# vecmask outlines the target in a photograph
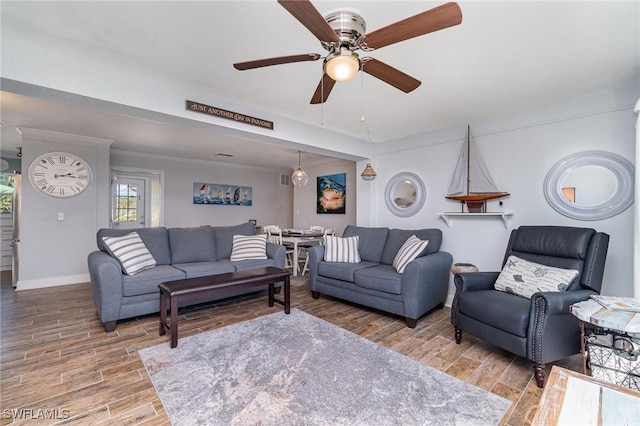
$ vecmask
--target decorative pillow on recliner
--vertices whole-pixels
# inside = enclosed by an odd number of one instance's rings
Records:
[[[120,237],[104,237],[102,238],[108,251],[121,265],[123,272],[127,275],[134,275],[144,270],[152,268],[156,266],[156,262],[137,232],[133,232]]]
[[[421,240],[414,235],[411,235],[401,247],[395,257],[393,263],[393,265],[397,272],[402,274],[406,266],[424,252],[424,251],[428,244],[429,240]]]
[[[232,252],[230,258],[231,261],[236,261],[252,259],[267,259],[266,248],[266,244],[267,234],[260,234],[258,235],[253,235],[249,236],[243,235],[233,235],[233,243]]]
[[[535,293],[539,292],[562,291],[566,290],[575,277],[578,275],[579,271],[572,269],[564,269],[540,264],[528,261],[511,255],[508,259],[494,285],[494,289],[518,295],[523,297],[530,298]]]
[[[358,248],[359,242],[359,237],[355,236],[343,238],[341,237],[327,235],[324,238],[325,251],[324,249],[324,261],[330,262],[353,263],[360,263],[361,259]]]

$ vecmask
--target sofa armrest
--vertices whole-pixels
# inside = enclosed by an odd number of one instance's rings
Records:
[[[532,302],[532,313],[531,317],[533,318],[533,310],[537,309],[535,305],[539,305],[544,308],[543,313],[546,315],[554,315],[570,313],[570,305],[587,300],[591,297],[589,296],[599,294],[594,291],[589,289],[585,289],[581,290],[552,292],[541,292],[533,294],[531,298]]]
[[[274,259],[276,264],[275,266],[278,268],[284,269],[285,265],[285,261],[286,251],[285,247],[281,245],[267,242],[266,247],[266,254],[269,259]]]
[[[594,290],[583,289],[574,291],[552,292],[540,292],[532,295],[528,337],[529,344],[527,349],[529,358],[535,362],[543,364],[572,355],[580,351],[580,331],[578,319],[570,313],[569,307],[575,303],[586,300],[592,295],[597,294]]]
[[[123,296],[123,275],[121,266],[117,260],[105,252],[99,251],[94,251],[89,254],[88,259],[88,268],[90,273],[92,297],[99,316],[103,323],[114,321],[118,320]]]
[[[431,307],[444,302],[447,296],[449,283],[450,271],[453,260],[451,253],[440,251],[416,259],[407,264],[401,279],[402,293],[405,315],[408,318],[416,319]]]
[[[494,289],[494,284],[500,273],[498,272],[470,272],[466,273],[460,273],[455,275],[454,279],[454,283],[456,287],[456,292],[459,293],[470,291],[487,290]]]
[[[324,254],[325,246],[314,246],[307,249],[309,273],[309,286],[311,291],[316,291],[316,282],[318,274],[318,265],[324,258]]]

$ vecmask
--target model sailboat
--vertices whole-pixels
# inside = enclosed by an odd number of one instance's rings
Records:
[[[468,126],[464,144],[459,157],[458,162],[451,183],[448,194],[445,198],[460,201],[464,206],[465,202],[470,213],[486,212],[486,201],[511,195],[506,192],[499,192],[490,174],[486,165],[482,159],[470,131],[470,126]]]

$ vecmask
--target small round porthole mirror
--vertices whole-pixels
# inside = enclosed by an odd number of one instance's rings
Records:
[[[618,155],[604,151],[585,151],[565,157],[553,166],[545,178],[544,187],[544,195],[551,207],[560,213],[571,218],[581,220],[599,220],[614,216],[624,211],[633,204],[634,184],[634,167],[629,161]]]
[[[412,216],[420,210],[424,204],[426,197],[426,190],[423,182],[416,174],[408,172],[404,172],[398,174],[391,178],[386,187],[385,192],[385,201],[388,208],[391,212],[397,216],[404,217]]]

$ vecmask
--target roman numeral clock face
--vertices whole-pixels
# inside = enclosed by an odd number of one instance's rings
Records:
[[[60,198],[64,198],[76,196],[84,191],[89,187],[92,177],[91,170],[84,160],[73,154],[58,152],[53,152],[41,155],[32,162],[29,168],[29,179],[33,187],[40,192],[49,196]]]

